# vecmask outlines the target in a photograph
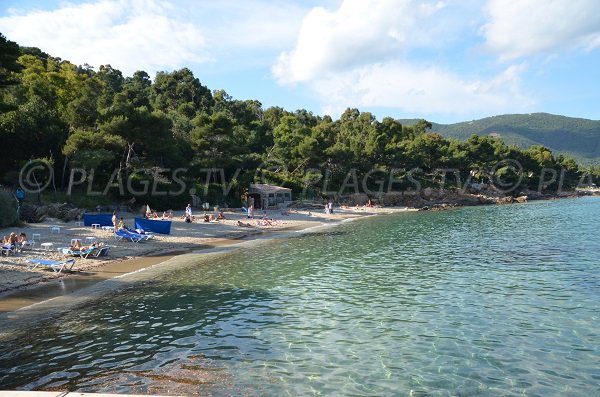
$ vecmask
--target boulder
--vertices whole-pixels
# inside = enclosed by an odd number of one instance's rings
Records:
[[[31,223],[38,223],[42,222],[48,218],[53,218],[67,222],[75,220],[79,220],[82,218],[84,210],[76,207],[74,205],[65,203],[60,205],[56,203],[38,206],[28,203],[24,203],[21,208],[21,220]]]

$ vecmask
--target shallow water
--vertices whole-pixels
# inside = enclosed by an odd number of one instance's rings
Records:
[[[591,396],[600,394],[600,276],[598,226],[600,215],[599,197],[517,205],[469,208],[435,213],[410,213],[368,218],[312,234],[260,243],[257,247],[213,257],[182,258],[179,266],[154,278],[85,306],[35,330],[27,330],[14,341],[0,345],[0,389],[51,390],[66,389],[88,392],[145,393],[200,395],[331,395],[496,396],[524,394],[530,396]]]

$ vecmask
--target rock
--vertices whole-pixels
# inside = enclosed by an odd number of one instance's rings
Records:
[[[506,197],[501,197],[497,199],[497,204],[510,204],[514,202],[513,198],[510,196],[504,196]]]
[[[51,204],[39,206],[27,203],[24,203],[21,208],[21,219],[29,223],[39,223],[44,221],[49,218],[54,218],[66,222],[81,219],[83,216],[84,210],[75,207],[74,205],[65,203],[61,204]]]

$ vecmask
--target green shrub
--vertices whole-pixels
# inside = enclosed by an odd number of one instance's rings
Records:
[[[16,209],[16,201],[12,194],[5,190],[0,190],[0,228],[4,228],[10,226],[18,224]]]

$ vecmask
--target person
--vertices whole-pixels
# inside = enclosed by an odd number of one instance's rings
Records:
[[[253,226],[249,223],[244,223],[238,220],[237,222],[237,226],[244,227],[251,227]]]
[[[29,246],[31,247],[32,245],[28,240],[26,233],[22,232],[18,235],[17,240],[17,246],[19,250],[22,250],[24,247]]]
[[[219,220],[224,220],[226,219],[222,210],[221,210],[218,215],[216,219]]]
[[[114,210],[112,216],[112,221],[115,232],[116,231],[118,230],[118,219],[116,210]]]
[[[15,195],[18,202],[18,206],[21,207],[25,197],[25,193],[19,186],[16,190]]]
[[[124,221],[124,219],[125,218],[121,217],[117,227],[119,229],[126,229],[124,230],[128,229]]]
[[[74,243],[71,244],[69,248],[72,250],[80,251],[83,250],[83,247],[80,240],[78,239],[76,239]]]
[[[153,213],[153,217],[154,219],[158,219],[159,217],[157,211],[154,211]]]
[[[208,214],[205,214],[204,217],[204,222],[210,222],[210,218]]]
[[[191,204],[188,204],[185,210],[185,215],[190,217],[191,218],[193,216],[192,211]]]
[[[18,241],[18,237],[16,233],[15,232],[11,232],[9,236],[5,236],[3,240],[3,243],[6,244],[15,245]]]
[[[254,206],[252,205],[250,205],[248,209],[247,219],[248,218],[254,218]]]
[[[331,214],[332,216],[333,212],[333,203],[331,200],[328,205],[329,207],[329,214]]]
[[[72,251],[86,251],[94,248],[98,248],[104,244],[99,242],[95,241],[88,246],[83,246],[79,240],[75,240],[77,242],[70,247]]]

